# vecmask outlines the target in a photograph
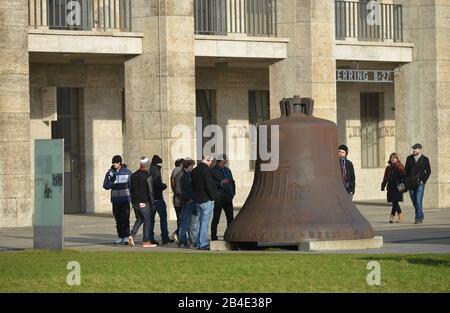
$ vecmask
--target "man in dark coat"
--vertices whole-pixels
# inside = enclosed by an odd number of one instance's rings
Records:
[[[152,178],[149,173],[150,161],[147,157],[142,157],[140,161],[140,169],[131,175],[131,184],[130,189],[132,204],[136,217],[136,221],[128,238],[128,244],[131,246],[135,246],[134,237],[137,233],[141,225],[144,224],[143,235],[143,247],[146,248],[156,247],[156,245],[149,242],[150,226],[150,219],[154,204],[153,185]]]
[[[353,165],[351,161],[347,159],[348,155],[348,147],[345,145],[340,145],[339,148],[339,157],[341,173],[343,183],[346,190],[350,197],[354,197],[353,196],[355,192],[355,174]]]
[[[162,182],[161,169],[162,159],[158,155],[154,155],[151,162],[150,172],[150,176],[152,176],[155,202],[154,204],[155,210],[152,211],[150,223],[150,242],[153,244],[159,244],[154,238],[154,226],[155,222],[156,212],[159,214],[160,220],[160,224],[162,243],[164,245],[173,242],[169,237],[168,225],[167,218],[167,209],[166,204],[163,197],[163,191],[167,189],[167,185]]]
[[[412,201],[415,209],[415,224],[419,224],[423,223],[424,217],[423,208],[422,203],[425,189],[425,185],[431,174],[431,168],[429,160],[427,157],[423,155],[422,149],[422,145],[418,143],[412,146],[413,151],[412,155],[408,156],[405,166],[406,186],[408,188],[410,195]]]
[[[214,205],[214,201],[219,198],[216,184],[212,176],[210,167],[214,158],[213,156],[204,156],[202,160],[196,168],[192,172],[192,182],[193,190],[195,195],[194,199],[196,203],[199,221],[199,225],[197,245],[199,250],[210,250],[208,239],[208,232]]]
[[[171,236],[174,240],[178,242],[178,233],[181,221],[182,215],[181,216],[182,205],[180,201],[180,198],[176,196],[175,191],[175,185],[176,183],[175,178],[178,173],[182,171],[182,165],[184,160],[182,159],[177,159],[175,162],[175,167],[172,171],[172,173],[170,179],[170,183],[173,194],[173,205],[176,213],[177,221],[177,228]]]
[[[221,155],[223,156],[218,157],[216,166],[212,170],[212,175],[215,180],[217,188],[219,192],[220,198],[215,201],[214,211],[211,228],[211,240],[218,240],[217,233],[217,228],[220,221],[221,214],[223,209],[225,213],[227,221],[227,227],[230,225],[234,218],[233,213],[233,205],[232,201],[236,193],[235,188],[235,182],[231,170],[227,166],[227,161],[226,155]]]
[[[177,197],[182,208],[182,215],[179,230],[179,246],[183,248],[189,248],[188,235],[193,239],[192,236],[196,234],[196,229],[192,229],[193,222],[196,220],[196,216],[194,216],[196,205],[194,200],[195,196],[193,190],[191,173],[194,167],[195,163],[192,159],[186,158],[182,164],[182,169],[175,177],[175,196]],[[195,243],[198,238],[194,238]]]

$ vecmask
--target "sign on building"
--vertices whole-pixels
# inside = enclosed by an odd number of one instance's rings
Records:
[[[42,90],[42,120],[45,121],[57,121],[57,88],[55,87],[44,87]]]
[[[343,69],[336,69],[336,82],[354,82],[359,83],[357,82],[366,83],[394,83],[394,71],[390,70],[365,70]]]

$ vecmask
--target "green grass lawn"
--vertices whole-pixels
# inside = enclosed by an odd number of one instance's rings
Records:
[[[8,252],[0,253],[0,292],[450,292],[450,255],[352,255],[273,253],[219,253],[101,252],[82,252],[66,250],[62,252],[38,251]],[[67,286],[66,277],[69,272],[66,268],[68,261],[78,261],[81,266],[81,286]],[[366,267],[369,261],[378,261],[381,265],[381,286],[369,286],[365,280],[369,271]]]

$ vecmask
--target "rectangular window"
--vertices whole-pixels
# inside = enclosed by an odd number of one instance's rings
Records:
[[[362,168],[376,168],[380,166],[379,157],[379,134],[378,130],[379,120],[379,93],[361,93],[360,111],[361,117],[361,160]]]
[[[270,96],[269,91],[249,91],[249,121],[250,125],[258,126],[259,124],[269,120],[270,118]],[[254,160],[250,160],[250,169],[253,170],[255,169],[256,161]]]
[[[194,0],[195,20],[195,34],[218,35],[225,35],[227,32],[227,0]]]
[[[250,124],[256,125],[260,123],[264,122],[270,119],[270,106],[269,91],[249,91],[249,120]]]
[[[216,90],[196,90],[196,117],[202,117],[202,134],[206,127],[213,124],[217,124],[216,111]],[[208,142],[211,137],[207,137],[203,136],[203,142],[202,149],[207,141]]]

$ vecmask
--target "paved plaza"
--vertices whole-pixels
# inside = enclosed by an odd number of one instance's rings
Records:
[[[401,224],[388,224],[388,217],[391,209],[385,204],[376,202],[368,202],[366,203],[358,203],[357,207],[370,222],[374,229],[377,236],[384,236],[384,245],[383,249],[369,250],[345,251],[347,253],[450,253],[450,209],[425,209],[425,224],[413,225],[414,217],[413,208],[404,204],[405,222]],[[116,251],[131,251],[198,252],[194,250],[178,249],[176,244],[145,250],[138,245],[134,248],[123,246],[115,246],[113,243],[116,238],[115,233],[115,225],[113,216],[108,214],[100,215],[71,215],[65,214],[65,249]],[[33,248],[32,227],[27,228],[0,228],[0,251],[14,251]],[[310,253],[289,250],[271,249],[272,253]],[[225,218],[223,214],[219,228],[219,234],[223,234],[225,227]],[[155,228],[156,237],[159,238],[159,222],[157,221]],[[175,221],[170,221],[169,226],[170,231],[175,230]],[[137,239],[141,240],[142,227]],[[130,222],[134,222],[134,214]],[[340,253],[338,252],[326,252],[330,253]]]

